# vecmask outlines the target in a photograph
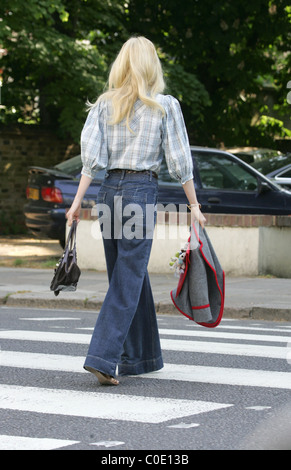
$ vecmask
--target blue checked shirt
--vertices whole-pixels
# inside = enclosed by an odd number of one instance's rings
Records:
[[[187,133],[179,102],[173,96],[160,94],[155,98],[165,109],[164,118],[160,112],[145,105],[138,99],[135,104],[133,116],[129,125],[133,132],[129,131],[124,120],[118,124],[110,125],[111,103],[105,100],[100,102],[90,110],[81,134],[81,154],[83,166],[82,173],[93,179],[97,172],[102,169],[110,170],[114,169],[151,170],[158,174],[163,157],[165,157],[170,176],[184,184],[189,180],[193,179],[193,165]]]

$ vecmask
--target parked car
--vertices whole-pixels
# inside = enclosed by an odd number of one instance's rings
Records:
[[[229,152],[232,153],[248,163],[275,183],[286,189],[291,190],[291,154],[287,153],[285,154],[279,151],[270,149],[258,148],[245,147],[243,148],[239,148],[229,149]]]
[[[272,172],[267,174],[268,177],[276,183],[281,186],[289,190],[291,190],[291,163],[289,163],[289,164]]]
[[[282,187],[286,189],[291,190],[291,153],[269,159],[264,159],[260,161],[253,163],[252,166],[265,175],[271,180]]]
[[[240,158],[247,163],[251,165],[260,161],[270,159],[277,158],[283,156],[283,153],[277,150],[273,149],[266,148],[250,147],[236,147],[234,148],[229,148],[225,150]]]
[[[277,185],[255,169],[237,157],[227,152],[215,149],[198,147],[191,147],[191,151],[194,165],[193,175],[198,199],[202,206],[202,210],[206,213],[268,214],[274,214],[291,215],[291,193]],[[70,207],[76,192],[82,167],[81,157],[78,155],[51,168],[31,167],[29,169],[27,192],[27,203],[24,208],[26,225],[34,234],[60,240],[61,244],[64,244],[66,222],[65,215],[66,209]],[[165,206],[171,203],[177,204],[186,204],[187,200],[181,184],[170,178],[165,162],[163,162],[159,176],[159,203]],[[91,184],[84,198],[82,207],[87,208],[93,207],[96,202],[96,197],[105,174],[105,170],[99,172]]]

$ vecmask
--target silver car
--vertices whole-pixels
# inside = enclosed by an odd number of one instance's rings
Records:
[[[290,163],[281,168],[274,171],[266,175],[267,176],[273,181],[283,187],[287,189],[291,190],[291,154],[289,157]]]
[[[250,148],[246,147],[244,148],[239,148],[229,149],[228,151],[248,163],[254,168],[278,185],[290,191],[291,189],[291,152],[285,154],[279,151],[271,149]]]

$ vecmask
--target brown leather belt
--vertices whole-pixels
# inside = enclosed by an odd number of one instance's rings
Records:
[[[110,173],[119,173],[123,172],[128,173],[136,173],[145,174],[149,175],[152,174],[153,177],[158,179],[158,175],[156,172],[149,170],[139,170],[121,169],[112,169],[107,171]]]

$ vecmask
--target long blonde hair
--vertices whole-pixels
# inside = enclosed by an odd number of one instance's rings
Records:
[[[101,95],[93,106],[101,100],[107,99],[111,100],[113,107],[113,114],[111,118],[110,124],[115,124],[120,122],[126,118],[126,126],[131,130],[129,124],[132,116],[134,104],[138,98],[146,105],[152,108],[159,110],[164,114],[164,109],[155,99],[156,94],[163,92],[165,85],[161,63],[158,57],[155,47],[151,41],[144,37],[132,37],[125,42],[122,47],[113,64],[109,75],[107,91]]]

